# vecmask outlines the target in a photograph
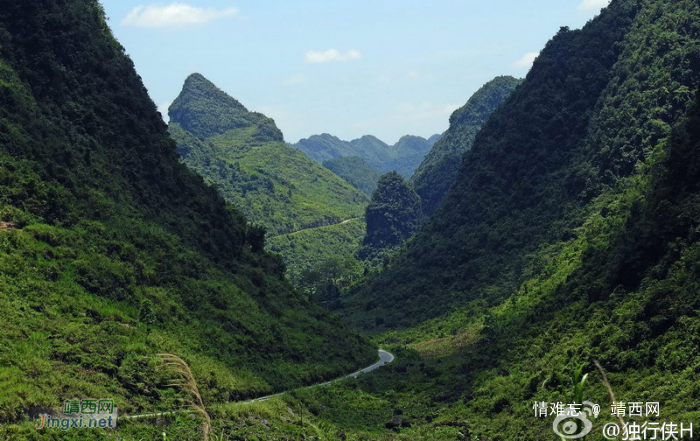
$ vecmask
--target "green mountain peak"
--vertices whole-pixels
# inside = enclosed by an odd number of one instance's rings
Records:
[[[262,142],[269,141],[283,141],[283,134],[276,126],[273,120],[257,112],[251,112],[237,100],[227,94],[199,73],[194,73],[187,78],[180,94],[169,108],[170,121],[179,124],[182,128],[195,135],[202,138],[207,138],[233,131],[251,131],[250,135],[254,141]]]

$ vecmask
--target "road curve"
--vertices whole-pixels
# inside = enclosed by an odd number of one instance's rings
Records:
[[[357,372],[353,373],[339,379],[352,377],[353,378],[357,378],[359,375],[371,372],[387,364],[391,363],[395,359],[394,355],[386,351],[379,349],[378,353],[380,360],[374,364]]]
[[[373,364],[363,369],[337,378],[332,380],[317,384],[303,387],[301,388],[313,388],[328,385],[349,378],[357,378],[361,375],[371,372],[390,363],[395,359],[394,355],[384,350],[379,349],[378,353],[380,360]],[[159,416],[169,415],[181,412],[192,412],[188,409],[182,409],[180,410],[156,413],[135,415],[131,415],[120,417],[126,419],[136,419]],[[250,403],[264,401],[270,398],[283,395],[289,391],[285,391],[275,394],[261,397],[250,400],[240,401],[237,403]]]
[[[357,378],[361,375],[371,372],[387,364],[391,363],[394,359],[394,355],[384,350],[379,349],[378,353],[380,360],[373,364],[365,368],[350,374],[345,375],[332,380],[317,384],[304,387],[305,388],[313,388],[328,385],[349,378]],[[246,401],[246,403],[264,401],[272,397],[283,395],[287,391]]]

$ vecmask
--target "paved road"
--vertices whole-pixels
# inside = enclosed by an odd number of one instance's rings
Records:
[[[393,354],[383,350],[379,350],[378,353],[380,360],[372,365],[358,371],[326,382],[306,387],[309,388],[318,387],[328,385],[349,378],[357,378],[361,375],[371,372],[387,364],[392,362],[395,358]],[[245,402],[249,403],[261,401],[264,401],[272,397],[279,396],[284,394],[287,392],[282,392],[277,394],[262,397],[247,401]]]
[[[362,374],[371,372],[387,364],[391,363],[395,359],[394,355],[388,352],[383,350],[379,350],[378,352],[380,360],[374,364],[368,367],[354,373],[348,375],[339,379],[333,380],[331,382],[340,380],[341,379],[350,377],[355,378]],[[327,382],[326,384],[331,383]]]
[[[373,364],[365,368],[350,374],[349,374],[326,382],[304,387],[307,388],[311,388],[324,386],[349,378],[358,378],[359,376],[373,371],[392,362],[395,358],[393,354],[383,350],[379,350],[378,353],[380,360]],[[156,413],[124,416],[120,418],[127,419],[138,419],[150,417],[169,415],[181,412],[192,412],[188,409],[181,409],[183,410]],[[261,397],[250,400],[239,402],[242,403],[251,403],[264,401],[274,397],[283,395],[289,391],[286,391],[275,394]]]

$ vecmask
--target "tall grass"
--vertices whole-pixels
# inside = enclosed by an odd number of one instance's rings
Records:
[[[162,353],[158,355],[177,377],[167,386],[179,388],[187,394],[186,402],[191,409],[202,416],[204,420],[201,429],[203,437],[203,441],[209,441],[209,435],[211,431],[211,419],[205,407],[195,379],[193,374],[187,363],[179,357],[173,354]]]

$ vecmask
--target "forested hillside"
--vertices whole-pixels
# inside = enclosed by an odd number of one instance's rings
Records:
[[[219,89],[200,74],[193,74],[186,80],[181,93],[170,107],[170,133],[178,144],[178,149],[185,163],[217,187],[225,198],[240,210],[253,222],[263,225],[271,235],[285,234],[307,228],[338,223],[346,219],[361,216],[367,201],[366,197],[346,182],[297,151],[284,144],[282,134],[272,120],[259,113],[248,111],[242,104]]]
[[[672,125],[680,118],[698,86],[698,25],[693,19],[696,8],[694,2],[622,1],[615,2],[581,30],[562,29],[544,48],[525,81],[487,121],[465,156],[456,183],[441,208],[420,231],[404,253],[388,270],[375,278],[347,302],[349,318],[370,327],[374,317],[382,316],[387,325],[415,324],[466,303],[480,300],[496,305],[510,296],[516,288],[543,268],[533,252],[571,240],[592,209],[594,198],[621,185],[617,180],[634,174],[669,133]],[[369,293],[383,292],[380,298]]]
[[[281,259],[263,252],[261,230],[253,227],[211,187],[179,161],[176,148],[132,64],[108,28],[102,8],[95,0],[45,0],[0,3],[0,316],[3,324],[0,336],[0,439],[60,439],[36,430],[28,419],[32,409],[62,408],[63,400],[75,398],[113,398],[121,414],[172,409],[180,406],[178,392],[171,387],[154,354],[164,352],[176,353],[190,363],[206,404],[250,396],[334,376],[370,362],[377,354],[370,345],[296,292],[285,279]],[[234,121],[235,126],[253,124],[250,135],[259,141],[282,140],[277,129],[265,121]],[[227,128],[231,120],[214,120],[200,125],[180,115],[180,121],[197,133]],[[351,195],[348,207],[361,207],[364,196],[340,182],[336,186]],[[154,427],[124,433],[136,439],[160,437],[160,430]],[[107,432],[85,431],[78,439],[105,439]],[[195,439],[196,426],[181,434],[179,439]]]
[[[470,149],[479,130],[489,117],[505,100],[513,91],[522,80],[507,76],[500,76],[483,85],[468,101],[464,106],[454,112],[450,118],[450,127],[441,138],[432,148],[411,177],[410,182],[422,200],[424,216],[430,216],[446,195],[451,186],[456,180],[464,153]]]
[[[415,192],[397,172],[390,172],[381,176],[378,185],[366,210],[366,235],[363,241],[363,245],[358,255],[363,259],[368,260],[381,257],[384,251],[399,246],[417,231],[421,217],[421,202],[419,197]]]
[[[404,137],[393,147],[370,135],[348,142],[325,134],[308,138],[291,148],[272,120],[248,109],[200,75],[191,75],[170,110],[170,128],[164,124],[124,49],[112,35],[98,0],[0,1],[0,440],[207,440],[202,419],[213,426],[211,440],[413,440],[550,441],[556,416],[536,418],[532,404],[596,402],[600,407],[587,440],[603,439],[603,425],[617,422],[611,403],[660,403],[660,417],[622,417],[630,424],[697,424],[700,419],[700,79],[700,3],[696,0],[614,0],[580,30],[561,28],[540,53],[524,81],[498,76],[452,115],[445,138]],[[64,399],[114,398],[120,416],[118,430],[36,430],[36,414],[61,409]],[[178,387],[158,353],[176,353],[190,364],[207,412],[189,411],[128,421],[123,415],[182,409],[195,380]],[[397,358],[373,373],[299,390],[374,362],[377,343]],[[364,235],[363,256],[380,264],[360,262],[355,253]],[[238,400],[288,390],[255,402]],[[374,344],[350,330],[347,323],[370,336]],[[342,321],[316,304],[340,314]],[[405,181],[423,161],[411,182]]]

